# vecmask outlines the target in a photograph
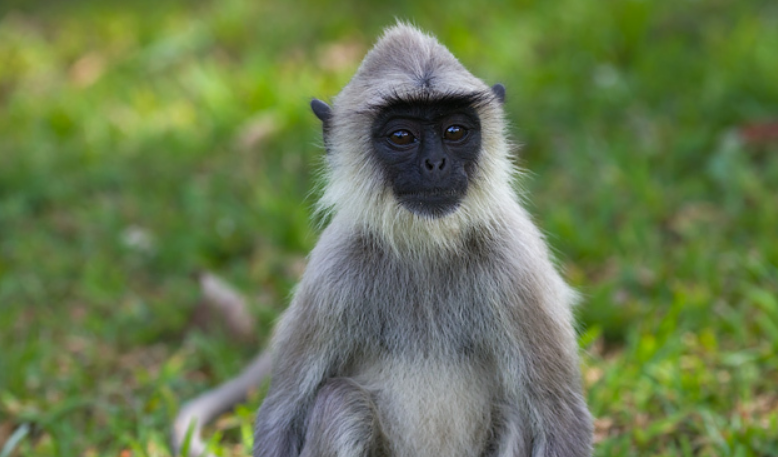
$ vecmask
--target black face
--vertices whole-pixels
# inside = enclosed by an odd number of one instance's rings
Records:
[[[394,102],[380,111],[373,126],[373,140],[374,150],[392,187],[395,197],[404,207],[415,214],[431,217],[442,217],[456,210],[465,196],[480,153],[481,143],[480,120],[471,100],[458,98],[435,101]]]

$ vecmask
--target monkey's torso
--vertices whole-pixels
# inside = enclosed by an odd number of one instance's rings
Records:
[[[505,301],[531,292],[521,290],[521,258],[528,254],[521,244],[505,251],[505,237],[492,226],[487,233],[474,228],[465,237],[459,250],[427,259],[399,257],[378,237],[356,230],[348,237],[342,238],[343,229],[328,228],[310,257],[309,272],[304,277],[289,312],[292,320],[303,315],[316,322],[321,334],[346,335],[338,341],[324,343],[314,336],[311,350],[333,351],[338,353],[327,376],[352,378],[370,393],[376,406],[390,455],[395,457],[480,456],[485,454],[502,405],[510,401],[498,368],[499,349],[513,339],[501,308],[520,306]],[[499,242],[503,252],[494,251]]]
[[[492,339],[500,332],[490,302],[496,299],[479,287],[490,273],[483,261],[485,253],[477,250],[490,248],[473,232],[473,238],[460,253],[418,263],[401,262],[380,240],[358,234],[351,241],[350,249],[354,257],[343,264],[349,275],[357,275],[346,282],[362,285],[341,303],[334,306],[349,334],[355,335],[354,362],[334,375],[352,377],[372,394],[392,455],[397,457],[446,456],[478,456],[485,449],[492,420],[492,407],[500,396],[494,363]],[[332,272],[344,273],[344,269],[333,266]]]

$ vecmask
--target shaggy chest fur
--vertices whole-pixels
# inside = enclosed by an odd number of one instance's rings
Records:
[[[464,244],[462,250],[439,258],[406,260],[399,258],[378,242],[363,237],[354,239],[340,268],[334,265],[339,277],[351,285],[340,290],[341,299],[337,307],[341,324],[358,346],[358,351],[370,357],[390,355],[409,359],[445,357],[450,360],[454,359],[473,360],[477,363],[488,363],[494,339],[501,328],[494,312],[496,303],[501,300],[500,295],[486,285],[491,284],[496,275],[503,275],[506,271],[495,271],[493,257],[488,264],[483,260],[488,254],[488,244],[475,242]],[[332,284],[338,288],[337,280]]]
[[[486,447],[495,404],[500,397],[494,357],[495,340],[501,331],[493,311],[494,303],[500,297],[482,287],[496,274],[481,261],[484,245],[472,244],[450,257],[415,263],[403,262],[375,241],[355,240],[349,252],[355,256],[344,263],[350,268],[330,270],[352,285],[348,290],[340,290],[342,300],[338,319],[345,332],[353,337],[352,357],[336,375],[352,377],[371,393],[392,455],[396,457],[451,456],[480,456]]]

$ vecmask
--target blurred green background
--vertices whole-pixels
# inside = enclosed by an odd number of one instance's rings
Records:
[[[436,34],[477,76],[508,87],[507,110],[519,151],[530,208],[555,250],[566,276],[585,296],[578,312],[588,400],[596,419],[597,456],[778,456],[778,2],[771,0],[650,1],[452,1],[339,2],[264,0],[92,2],[3,1],[0,5],[0,447],[14,456],[169,456],[168,425],[181,402],[236,373],[266,341],[317,237],[310,218],[322,154],[319,125],[307,106],[311,97],[330,98],[343,86],[382,29],[400,17]],[[248,296],[258,324],[255,338],[243,342],[226,332],[191,325],[200,294],[195,272],[216,272]],[[262,396],[259,392],[245,405],[207,430],[221,456],[249,455],[252,415]]]

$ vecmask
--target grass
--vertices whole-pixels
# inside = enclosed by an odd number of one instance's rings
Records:
[[[578,311],[588,402],[597,419],[597,456],[778,456],[778,142],[742,134],[748,127],[778,119],[778,4],[765,0],[682,2],[615,1],[497,2],[474,13],[471,1],[400,1],[393,4],[249,1],[25,2],[11,0],[0,5],[0,440],[12,456],[169,456],[168,425],[182,401],[233,375],[265,341],[317,237],[308,219],[317,194],[311,191],[321,155],[319,128],[307,105],[310,97],[330,98],[344,85],[383,26],[403,17],[436,34],[477,76],[508,86],[507,110],[517,139],[532,211],[556,251],[566,276],[586,297]],[[259,327],[254,341],[238,341],[222,330],[203,332],[190,325],[199,292],[191,274],[207,269],[221,275],[250,296]],[[220,419],[209,431],[220,455],[248,456],[252,415],[262,396],[258,394],[246,405]]]

